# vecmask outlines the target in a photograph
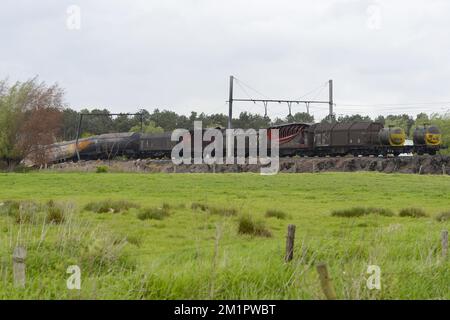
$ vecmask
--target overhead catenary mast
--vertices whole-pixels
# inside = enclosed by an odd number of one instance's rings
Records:
[[[233,86],[235,77],[231,74],[229,84],[229,98],[227,102],[229,106],[228,119],[228,128],[231,129],[232,127],[233,102],[263,102],[265,109],[265,115],[267,115],[267,107],[268,103],[286,103],[289,108],[289,113],[291,116],[291,106],[293,102],[297,104],[302,103],[306,104],[308,115],[309,113],[309,108],[311,103],[316,104],[329,104],[329,121],[332,122],[333,120],[333,104],[334,106],[333,97],[333,80],[330,79],[328,82],[329,92],[329,101],[315,100],[297,100],[275,99],[249,99],[233,98]]]

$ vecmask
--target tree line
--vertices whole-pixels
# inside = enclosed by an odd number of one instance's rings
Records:
[[[54,142],[72,140],[76,137],[80,113],[93,115],[98,114],[111,114],[109,110],[105,108],[74,110],[67,105],[64,100],[64,90],[56,84],[48,85],[36,77],[24,82],[16,82],[11,84],[8,80],[0,80],[0,159],[8,164],[18,162],[36,146],[50,144]],[[157,108],[151,111],[143,109],[139,111],[143,120],[143,131],[147,133],[167,132],[179,128],[192,129],[194,121],[201,120],[204,127],[227,127],[228,118],[226,114],[208,114],[192,111],[188,116],[168,110],[161,110]],[[442,131],[444,142],[450,145],[450,114],[445,115],[420,113],[414,117],[408,114],[380,116],[373,119],[359,114],[342,116],[331,120],[340,122],[357,121],[378,121],[386,125],[398,126],[404,129],[407,135],[411,137],[414,127],[421,124],[430,123],[438,125]],[[98,116],[84,116],[80,131],[82,137],[112,132],[141,132],[141,119],[140,115],[132,116],[121,115],[117,116]],[[313,123],[316,119],[308,113],[301,112],[281,118],[272,119],[266,116],[245,112],[241,112],[238,117],[232,119],[233,127],[245,129],[252,128],[257,129],[285,123],[296,122]],[[330,121],[326,117],[323,121]]]

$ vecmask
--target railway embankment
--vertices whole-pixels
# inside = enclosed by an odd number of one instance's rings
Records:
[[[388,158],[368,157],[330,157],[280,158],[280,172],[285,173],[351,172],[360,171],[365,171],[389,173],[424,174],[443,174],[450,175],[450,156],[434,155],[436,156],[392,157]],[[134,160],[96,160],[62,163],[50,165],[45,169],[41,168],[41,170],[59,171],[96,172],[100,166],[105,171],[114,172],[169,173],[228,173],[251,172],[260,172],[260,165],[239,165],[235,164],[229,165],[209,165],[205,164],[179,165],[174,165],[171,160],[136,159]]]

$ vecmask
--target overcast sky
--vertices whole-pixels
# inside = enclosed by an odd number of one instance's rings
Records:
[[[36,75],[48,83],[58,82],[67,91],[66,102],[75,109],[99,107],[106,107],[115,112],[131,112],[143,108],[151,110],[157,107],[187,114],[192,110],[209,113],[227,112],[228,77],[232,74],[242,81],[235,88],[235,97],[299,98],[321,85],[306,98],[327,99],[326,81],[333,78],[335,85],[336,114],[361,113],[369,115],[406,112],[414,115],[420,111],[441,112],[450,108],[450,103],[387,107],[388,104],[450,102],[450,0],[373,1],[341,0],[302,1],[296,0],[140,0],[128,1],[2,0],[0,11],[0,34],[2,41],[0,52],[0,79],[25,80]],[[235,111],[264,112],[263,105],[241,104],[235,105]],[[287,105],[269,105],[269,116],[287,116]],[[327,105],[310,108],[318,120],[326,114]],[[293,106],[293,112],[306,110],[304,105]],[[258,94],[243,84],[249,85],[264,95]]]

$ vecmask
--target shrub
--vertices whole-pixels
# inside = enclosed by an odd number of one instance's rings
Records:
[[[64,222],[66,218],[65,216],[65,212],[64,208],[60,205],[56,205],[53,201],[54,200],[50,200],[47,204],[46,212],[46,221],[50,222],[51,223],[59,224]]]
[[[19,213],[20,207],[21,202],[12,200],[6,200],[8,201],[1,202],[0,205],[0,214],[10,216],[15,216]]]
[[[333,210],[331,213],[332,216],[343,217],[358,217],[371,214],[376,214],[384,216],[392,216],[395,214],[392,210],[384,208],[368,207],[369,208],[363,207],[355,207],[353,208],[345,209]]]
[[[0,213],[15,219],[16,223],[26,223],[35,222],[38,213],[41,209],[40,205],[32,201],[26,201],[28,200],[20,201],[13,201],[9,200],[4,202],[0,206]]]
[[[19,224],[36,222],[37,211],[34,207],[26,205],[21,204],[19,210],[15,212],[14,216],[15,218],[15,222]]]
[[[417,218],[424,217],[428,216],[426,212],[422,209],[420,208],[416,208],[410,207],[412,208],[405,208],[400,210],[399,215],[401,217],[412,217]]]
[[[436,217],[436,220],[440,222],[449,221],[450,219],[450,211],[445,211],[447,212],[443,212],[439,213]]]
[[[252,217],[249,215],[244,215],[240,217],[238,227],[238,233],[243,234],[247,234],[255,236],[267,237],[271,237],[272,235],[271,231],[265,226],[264,221],[260,220],[256,220]]]
[[[102,200],[104,201],[91,202],[86,205],[84,209],[87,211],[91,211],[97,213],[108,213],[106,212],[114,213],[118,213],[123,211],[127,211],[132,208],[139,208],[139,205],[135,203],[129,201],[123,200],[118,200],[114,201],[110,200]]]
[[[168,209],[162,208],[142,208],[137,215],[137,218],[141,220],[155,219],[156,220],[162,220],[170,215],[170,213]]]
[[[107,166],[101,165],[103,166],[97,166],[96,169],[96,173],[107,173],[109,169],[108,166]]]
[[[279,219],[285,219],[289,216],[286,213],[280,210],[272,209],[270,209],[266,211],[265,216],[268,217],[273,217]]]

